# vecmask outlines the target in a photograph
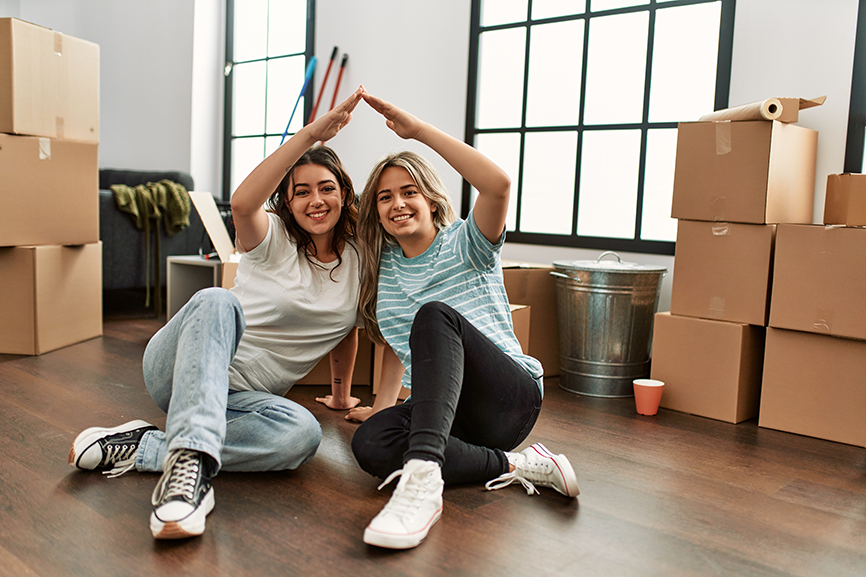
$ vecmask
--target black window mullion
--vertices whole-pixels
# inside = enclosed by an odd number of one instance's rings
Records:
[[[584,17],[584,28],[583,47],[581,57],[581,76],[579,98],[578,123],[577,129],[577,143],[576,150],[575,169],[572,230],[572,236],[579,239],[578,230],[578,223],[580,195],[580,182],[582,166],[582,155],[583,137],[585,125],[584,115],[585,111],[586,85],[588,62],[589,34],[590,34],[590,18]]]
[[[233,71],[233,54],[234,28],[233,24],[234,0],[226,0],[226,25],[224,99],[223,156],[223,174],[222,201],[229,201],[231,196],[232,134],[232,117],[233,89],[232,85]]]
[[[644,96],[643,109],[643,123],[641,127],[641,137],[637,189],[634,240],[641,240],[646,163],[646,157],[648,142],[650,97],[652,76],[652,64],[654,45],[654,38],[656,15],[656,0],[651,0],[649,12]]]

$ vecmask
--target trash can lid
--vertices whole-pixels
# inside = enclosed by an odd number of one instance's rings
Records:
[[[554,267],[567,270],[610,271],[610,272],[637,273],[662,273],[667,272],[667,268],[663,266],[653,265],[647,265],[631,262],[622,261],[618,254],[612,251],[608,251],[601,254],[597,260],[553,261]],[[601,260],[608,256],[615,257],[616,260]]]

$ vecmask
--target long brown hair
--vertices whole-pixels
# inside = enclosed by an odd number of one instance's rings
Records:
[[[360,301],[361,312],[368,337],[378,344],[385,345],[376,317],[376,309],[380,259],[385,244],[398,246],[398,242],[394,237],[385,231],[380,222],[377,204],[377,187],[383,171],[391,167],[401,167],[408,171],[419,190],[436,208],[432,215],[434,226],[440,231],[455,221],[455,213],[446,189],[434,167],[420,155],[409,151],[403,151],[388,155],[376,164],[369,175],[360,200],[358,223],[358,237],[363,255],[363,270]]]
[[[317,256],[317,250],[310,234],[297,223],[292,214],[288,204],[292,197],[292,182],[295,169],[300,166],[314,164],[328,169],[335,177],[343,195],[340,216],[331,236],[330,247],[333,253],[337,255],[338,262],[331,273],[342,263],[341,249],[347,240],[355,238],[358,216],[353,183],[336,153],[327,146],[319,145],[310,148],[290,167],[280,183],[267,202],[268,210],[278,215],[283,222],[287,232],[295,241],[298,248],[312,265],[325,268],[311,259]]]

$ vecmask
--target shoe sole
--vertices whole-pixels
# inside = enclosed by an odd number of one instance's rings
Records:
[[[205,496],[199,507],[194,510],[191,514],[181,520],[164,522],[157,518],[155,513],[151,513],[150,526],[154,538],[159,539],[182,539],[203,535],[206,525],[206,517],[212,510],[215,504],[214,491],[212,487]]]
[[[375,546],[392,549],[408,549],[416,547],[423,541],[434,524],[440,519],[443,508],[440,507],[425,527],[417,532],[407,535],[383,533],[372,529],[368,526],[365,530],[363,538],[364,543]]]
[[[91,469],[79,465],[78,461],[82,455],[102,437],[109,435],[128,432],[140,428],[148,428],[155,430],[155,426],[142,420],[135,420],[113,428],[107,428],[93,427],[86,429],[79,434],[73,442],[68,457],[68,465],[84,470],[93,470],[97,467]]]
[[[560,491],[557,487],[557,491],[571,498],[578,496],[580,492],[575,474],[573,468],[567,458],[563,455],[555,455],[540,442],[531,446],[535,451],[544,457],[550,458],[554,463],[562,476],[565,487],[565,491]]]

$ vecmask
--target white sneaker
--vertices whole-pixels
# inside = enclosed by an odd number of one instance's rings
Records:
[[[518,453],[506,453],[509,463],[515,466],[514,470],[486,483],[485,487],[489,490],[496,490],[517,482],[523,485],[529,495],[538,493],[536,486],[551,488],[569,497],[575,497],[579,494],[579,490],[575,473],[567,458],[563,454],[553,455],[544,445],[537,443]]]
[[[435,462],[412,459],[406,463],[402,469],[392,472],[379,487],[380,490],[398,476],[401,478],[388,503],[383,509],[370,523],[365,530],[363,540],[367,544],[394,549],[406,549],[415,547],[420,544],[436,521],[440,518],[443,507],[443,483],[440,466]]]

